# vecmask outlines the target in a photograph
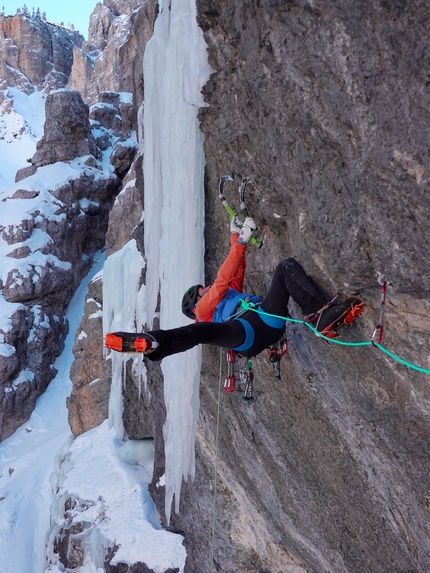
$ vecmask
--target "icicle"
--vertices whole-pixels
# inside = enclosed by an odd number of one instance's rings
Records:
[[[129,357],[120,353],[112,352],[112,376],[111,389],[109,399],[109,407],[108,414],[109,428],[114,428],[116,437],[122,441],[125,437],[125,431],[122,418],[123,408],[123,402],[122,385],[125,381],[125,377],[126,363]]]
[[[145,263],[143,258],[137,248],[134,238],[119,251],[111,255],[105,262],[103,274],[103,333],[104,337],[108,332],[122,331],[141,332],[146,319],[144,305],[145,287],[141,285],[141,276]],[[126,364],[131,356],[112,352],[112,384],[109,405],[109,427],[114,427],[118,438],[123,439],[125,432],[122,421],[123,402],[121,385],[125,383]],[[146,387],[146,370],[141,366],[138,370],[139,393],[142,380]]]

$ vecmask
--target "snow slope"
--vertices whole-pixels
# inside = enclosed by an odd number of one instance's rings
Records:
[[[122,441],[117,438],[115,429],[109,421],[75,439],[71,435],[67,419],[66,399],[71,390],[69,372],[73,357],[72,350],[75,334],[82,316],[88,283],[103,266],[104,256],[100,253],[94,266],[73,297],[67,312],[70,328],[63,353],[54,363],[59,373],[38,401],[30,420],[16,431],[14,435],[0,444],[0,573],[42,573],[45,569],[45,541],[47,545],[46,557],[50,565],[46,571],[64,571],[53,550],[56,527],[64,522],[64,502],[68,499],[85,500],[85,509],[75,513],[78,518],[99,525],[91,530],[83,568],[76,568],[76,573],[102,572],[106,549],[114,543],[120,547],[110,564],[144,562],[156,573],[162,573],[169,568],[184,570],[186,555],[181,536],[163,530],[147,487],[152,478],[153,456],[152,440]]]
[[[25,94],[17,89],[10,87],[0,92],[0,187],[11,185],[15,180],[16,173],[19,169],[30,166],[27,160],[33,156],[36,150],[37,141],[42,137],[45,118],[45,92],[36,90],[30,95]]]
[[[66,397],[70,394],[71,386],[69,371],[73,358],[72,349],[75,334],[82,316],[87,285],[94,272],[99,270],[103,263],[104,256],[100,255],[92,270],[82,283],[72,299],[66,315],[70,324],[70,331],[67,337],[65,349],[54,365],[58,370],[58,374],[45,392],[37,401],[36,408],[29,421],[18,429],[15,434],[0,444],[0,573],[24,572],[29,573],[41,573],[44,569],[44,553],[45,537],[49,527],[51,497],[50,476],[54,468],[54,460],[57,453],[70,434],[67,418]]]

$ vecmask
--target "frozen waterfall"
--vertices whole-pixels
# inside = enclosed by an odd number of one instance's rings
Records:
[[[204,236],[204,165],[203,136],[199,128],[198,110],[204,103],[201,90],[212,70],[208,64],[206,47],[202,32],[197,24],[195,0],[166,0],[159,2],[159,12],[155,25],[154,33],[145,50],[144,65],[145,104],[143,117],[145,141],[144,168],[145,194],[145,250],[147,261],[146,296],[146,312],[148,327],[152,327],[159,289],[161,293],[160,327],[165,329],[179,326],[187,321],[181,313],[180,305],[183,294],[190,285],[203,282]],[[169,522],[173,496],[175,496],[175,511],[178,512],[182,478],[194,477],[195,466],[194,445],[199,406],[199,385],[201,361],[201,348],[196,348],[186,353],[170,357],[161,362],[165,383],[165,397],[167,416],[164,431],[166,454],[166,517]]]

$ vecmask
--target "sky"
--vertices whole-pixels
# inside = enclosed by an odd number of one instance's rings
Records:
[[[0,8],[4,8],[5,15],[15,15],[18,9],[26,5],[31,14],[33,8],[40,8],[40,13],[46,12],[47,21],[59,24],[63,21],[66,26],[73,23],[75,27],[87,40],[88,32],[89,18],[96,4],[96,0],[74,0],[69,2],[65,1],[51,0],[0,0]]]

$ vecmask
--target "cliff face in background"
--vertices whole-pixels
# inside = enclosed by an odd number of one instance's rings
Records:
[[[74,60],[68,86],[73,89],[78,89],[87,103],[91,104],[97,101],[99,93],[105,91],[133,92],[135,105],[139,107],[143,100],[143,71],[142,67],[144,48],[151,36],[157,12],[157,3],[152,1],[132,0],[108,0],[97,4],[90,18],[88,41],[83,42],[82,47],[76,46],[73,53]]]
[[[2,189],[2,213],[0,225],[0,245],[5,256],[0,283],[2,291],[3,317],[1,337],[2,347],[0,385],[0,439],[5,439],[29,418],[38,396],[44,392],[56,373],[53,362],[63,349],[68,326],[64,316],[65,310],[73,294],[90,267],[93,254],[104,246],[108,218],[108,213],[121,182],[113,167],[103,167],[98,158],[102,155],[91,132],[88,108],[77,91],[58,90],[48,96],[44,137],[39,143],[30,167],[19,171],[18,183]]]
[[[2,84],[1,89],[6,85],[10,87],[17,87],[25,93],[32,93],[35,88],[48,91],[64,87],[67,83],[72,67],[74,47],[82,45],[83,37],[77,32],[44,21],[40,18],[20,15],[14,16],[0,16],[0,76]],[[31,49],[25,48],[31,45]]]
[[[132,100],[132,93],[100,92],[91,110],[77,90],[62,89],[67,83],[72,67],[73,47],[81,45],[83,38],[74,32],[45,22],[36,16],[0,17],[0,49],[2,53],[0,76],[3,106],[0,111],[2,135],[17,141],[28,130],[32,131],[38,119],[29,99],[27,110],[19,93],[31,94],[43,91],[46,98],[44,132],[27,167],[18,170],[14,185],[1,188],[2,208],[0,227],[0,247],[5,258],[0,279],[3,308],[2,312],[0,394],[0,440],[5,439],[27,420],[33,411],[36,399],[45,390],[57,372],[52,364],[63,348],[68,325],[64,317],[65,309],[77,287],[90,268],[93,254],[104,246],[110,208],[136,153],[137,112]],[[21,111],[20,123],[13,134],[7,134],[6,126],[15,124],[14,106]],[[92,385],[91,392],[98,390],[99,402],[103,404],[103,382],[107,381],[101,377],[99,385]],[[89,415],[95,425],[104,419],[107,411],[102,409],[101,414]],[[88,415],[80,412],[72,428],[80,428],[80,418],[88,420]],[[86,379],[76,366],[79,389]],[[99,365],[102,370],[102,356],[100,352]],[[85,411],[86,403],[83,399],[81,408]]]

